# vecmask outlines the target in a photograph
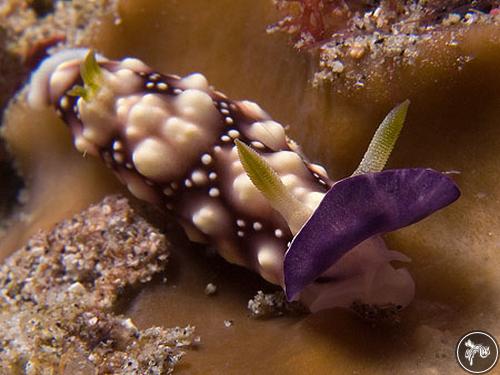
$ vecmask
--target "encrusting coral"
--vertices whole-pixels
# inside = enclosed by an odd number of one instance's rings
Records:
[[[112,196],[55,226],[49,233],[41,232],[15,253],[0,268],[0,372],[48,374],[58,370],[62,374],[169,374],[183,355],[182,348],[192,345],[194,338],[194,327],[163,328],[153,327],[140,331],[131,320],[112,312],[118,296],[128,288],[150,281],[153,276],[164,269],[169,255],[169,245],[165,237],[132,210],[124,197]]]
[[[450,47],[457,47],[465,31],[473,24],[488,25],[499,25],[500,1],[494,0],[469,1],[463,0],[406,0],[402,1],[386,0],[379,1],[339,0],[274,0],[275,4],[284,16],[282,20],[268,28],[269,32],[282,31],[292,35],[296,48],[306,51],[319,53],[319,70],[315,75],[315,83],[345,79],[355,88],[363,87],[369,75],[383,66],[386,70],[390,64],[411,65],[421,58],[429,41],[445,38]]]

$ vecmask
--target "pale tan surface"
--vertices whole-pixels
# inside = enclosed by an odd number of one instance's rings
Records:
[[[168,285],[153,285],[134,297],[126,311],[141,328],[154,324],[169,326],[193,323],[203,339],[200,348],[188,354],[183,367],[186,374],[278,373],[283,374],[380,374],[390,372],[409,374],[459,373],[453,355],[454,345],[460,335],[472,329],[484,329],[499,337],[500,247],[499,219],[500,113],[499,76],[497,70],[500,53],[498,30],[477,28],[469,32],[464,43],[450,51],[442,42],[430,43],[428,61],[417,67],[407,67],[397,71],[389,83],[384,76],[356,94],[336,94],[312,88],[308,83],[315,65],[307,56],[299,55],[288,46],[283,35],[265,36],[264,26],[275,19],[272,6],[266,0],[240,1],[221,0],[209,6],[203,1],[127,1],[121,3],[122,25],[107,25],[94,44],[111,57],[136,56],[162,72],[183,74],[194,71],[202,71],[213,85],[235,99],[247,98],[258,102],[277,120],[290,125],[290,135],[299,141],[310,158],[324,163],[335,177],[345,176],[355,167],[376,125],[394,104],[408,97],[412,102],[406,127],[390,163],[392,167],[423,166],[462,172],[456,178],[464,193],[459,202],[421,223],[388,236],[390,246],[410,256],[414,261],[409,267],[417,282],[417,299],[403,314],[401,327],[373,328],[342,311],[326,312],[301,319],[281,319],[261,322],[248,319],[245,304],[258,288],[259,279],[236,268],[209,262],[192,251],[177,256],[180,267],[170,270]],[[37,153],[30,152],[24,157],[38,159],[36,164],[26,163],[42,176],[51,176],[51,182],[40,180],[31,208],[36,206],[37,222],[45,225],[81,208],[107,191],[114,191],[102,182],[112,180],[93,160],[82,161],[75,152],[68,153],[68,135],[54,116],[43,117],[23,110],[24,120],[11,119],[23,148],[38,143]],[[2,242],[2,250],[18,247],[26,236],[21,228],[17,237],[9,232],[9,242]],[[219,293],[208,298],[203,292],[207,282],[216,282]],[[455,64],[458,56],[473,56],[472,61],[464,64]],[[232,327],[224,328],[224,319],[235,320]],[[97,179],[86,177],[90,171]],[[33,123],[45,124],[34,129]]]

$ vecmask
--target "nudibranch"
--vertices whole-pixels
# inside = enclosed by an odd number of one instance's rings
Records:
[[[158,73],[136,58],[113,61],[83,49],[62,51],[45,60],[31,78],[28,102],[34,108],[53,106],[72,132],[75,147],[82,153],[101,157],[135,197],[163,207],[177,218],[191,240],[213,245],[226,260],[256,271],[267,280],[283,287],[289,300],[299,299],[312,311],[339,306],[348,308],[358,304],[380,307],[405,307],[414,297],[414,282],[406,268],[393,268],[391,261],[410,261],[404,254],[388,250],[380,234],[412,224],[456,200],[460,193],[453,181],[442,173],[422,168],[381,171],[403,123],[408,103],[404,103],[390,113],[377,132],[359,168],[352,176],[336,182],[332,181],[323,167],[308,161],[295,143],[286,136],[284,128],[254,102],[232,100],[210,86],[202,74],[196,73],[183,77]]]

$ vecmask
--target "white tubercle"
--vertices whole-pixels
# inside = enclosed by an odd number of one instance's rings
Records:
[[[175,107],[182,116],[196,123],[202,123],[208,126],[212,127],[216,121],[217,115],[217,111],[210,96],[205,92],[195,89],[188,89],[181,93],[175,100]]]
[[[178,171],[178,158],[164,142],[155,138],[148,138],[138,144],[133,152],[132,159],[137,170],[146,177],[156,180],[161,180],[170,178],[176,175]]]
[[[275,170],[280,174],[294,174],[300,177],[307,177],[310,173],[304,163],[301,157],[297,153],[290,151],[278,151],[280,152],[275,152],[266,157],[268,162],[274,170]]]
[[[140,60],[135,58],[126,58],[121,61],[121,66],[124,68],[130,69],[139,72],[147,72],[151,70],[147,65]]]
[[[209,87],[209,84],[205,76],[199,73],[193,73],[183,78],[180,82],[184,87],[192,89],[198,89],[204,91],[208,91]]]
[[[286,140],[285,133],[284,129],[282,125],[272,120],[267,120],[269,121],[256,122],[250,125],[246,132],[249,137],[256,140],[261,142],[268,147],[275,151],[280,149],[286,147]]]
[[[265,242],[258,246],[257,253],[257,258],[260,268],[259,273],[267,280],[275,284],[282,284],[279,276],[282,272],[283,258],[283,251],[280,247],[273,243],[269,242]]]
[[[202,232],[207,235],[216,235],[222,233],[225,229],[225,225],[227,222],[225,210],[215,203],[208,202],[204,202],[200,208],[195,211],[192,215],[192,221],[195,226]]]
[[[184,120],[178,117],[169,117],[161,127],[160,133],[167,142],[171,143],[177,152],[185,152],[189,149],[199,145],[204,140],[204,132],[202,128],[193,123]]]
[[[258,119],[267,120],[271,119],[268,113],[263,110],[259,105],[254,102],[246,100],[243,100],[238,102],[238,106],[239,106],[241,110],[249,116]]]

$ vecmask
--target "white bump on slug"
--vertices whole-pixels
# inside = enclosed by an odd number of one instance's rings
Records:
[[[285,131],[283,126],[277,122],[270,120],[268,121],[256,122],[252,124],[248,127],[246,131],[249,138],[254,139],[263,143],[270,148],[274,150],[278,150],[286,146],[286,140]]]
[[[239,218],[236,222],[237,226],[240,227],[245,227],[246,224],[244,220],[240,219]]]
[[[300,186],[301,184],[301,179],[295,175],[290,173],[285,175],[280,176],[281,179],[284,185],[290,190]]]
[[[205,172],[201,170],[195,170],[191,175],[191,179],[194,183],[195,184],[199,186],[206,184],[209,181]]]
[[[119,141],[117,140],[113,142],[113,147],[112,145],[113,150],[118,151],[122,150],[123,146],[123,144]]]
[[[124,180],[130,192],[136,197],[140,199],[151,203],[155,203],[157,201],[157,197],[154,190],[149,186],[139,177],[134,175],[127,171],[127,174],[123,175]]]
[[[202,129],[194,124],[177,117],[169,117],[161,127],[161,133],[164,138],[170,142],[174,142],[177,146],[194,145],[202,139],[204,134]]]
[[[238,238],[239,237],[244,237],[244,232],[242,231],[237,231]]]
[[[60,99],[60,103],[59,103],[61,107],[62,108],[66,110],[69,108],[69,100],[67,96],[65,95]]]
[[[257,104],[253,102],[246,100],[245,100],[237,102],[238,106],[243,112],[249,116],[254,118],[266,120],[270,119],[270,116]]]
[[[212,197],[216,197],[220,196],[220,192],[218,188],[210,188],[209,191],[209,196]]]
[[[326,169],[322,166],[318,164],[311,163],[308,165],[310,170],[312,171],[316,178],[317,177],[322,176],[327,178],[328,176]]]
[[[282,238],[283,234],[283,231],[280,229],[276,229],[274,232],[275,237],[280,238]]]
[[[239,131],[234,129],[230,129],[227,134],[230,135],[228,136],[234,139],[238,138],[240,135]]]
[[[163,109],[167,111],[168,113],[168,108],[165,101],[160,94],[152,93],[147,93],[140,98],[140,103],[141,105],[158,107]]]
[[[225,121],[226,124],[230,125],[234,124],[234,122],[233,118],[229,117],[225,117],[224,121]]]
[[[128,69],[121,69],[110,74],[106,74],[108,71],[103,69],[106,76],[107,84],[109,84],[116,95],[125,95],[130,94],[131,91],[135,91],[142,86],[142,79],[135,74],[132,70]]]
[[[189,179],[185,179],[184,184],[187,188],[188,186],[188,188],[193,186],[192,181]]]
[[[220,137],[221,141],[225,142],[229,142],[231,139],[228,135],[224,135]]]
[[[215,180],[217,179],[217,174],[214,172],[210,172],[208,176],[210,180],[214,181]]]
[[[220,107],[223,108],[227,109],[228,108],[228,104],[226,102],[222,101],[220,103]]]
[[[257,254],[257,259],[260,266],[260,274],[267,280],[273,283],[278,284],[280,283],[279,276],[281,272],[283,257],[282,250],[272,244],[266,244],[264,243],[258,247]]]
[[[206,91],[209,89],[209,84],[205,76],[199,73],[194,73],[185,77],[181,80],[181,84],[190,89],[197,89],[201,90]]]
[[[265,146],[262,142],[258,141],[252,141],[251,144],[254,148],[260,149],[264,149],[265,147]]]
[[[263,196],[254,185],[246,174],[240,174],[234,179],[233,184],[233,191],[236,197],[240,202],[242,206],[247,206],[251,205],[251,207],[257,209],[263,206],[267,207],[268,206],[267,202]]]
[[[148,78],[153,81],[156,81],[161,77],[159,73],[153,73],[151,74],[150,74]]]
[[[89,142],[98,145],[103,145],[107,143],[108,143],[108,134],[105,132],[101,132],[100,129],[97,129],[93,127],[84,127],[82,132],[82,136]]]
[[[147,82],[146,84],[146,88],[151,89],[155,86],[155,83],[153,82]]]
[[[304,177],[311,174],[303,162],[302,158],[296,153],[292,151],[279,151],[269,154],[266,158],[269,164],[279,173],[289,173],[297,175],[299,177]]]
[[[213,235],[225,230],[224,224],[225,218],[224,212],[219,206],[212,204],[206,204],[195,212],[193,213],[192,218],[193,223],[199,230],[205,234],[209,235]]]
[[[164,91],[168,89],[168,85],[166,83],[162,82],[158,83],[157,86],[158,90]]]
[[[206,93],[202,91],[194,89],[187,89],[179,95],[175,100],[175,105],[180,114],[193,121],[205,123],[216,118],[217,112],[210,96]]]
[[[219,110],[221,111],[220,112],[224,115],[229,115],[229,113],[230,113],[228,109],[224,108],[223,108]]]
[[[253,229],[256,231],[260,231],[262,228],[263,227],[261,223],[259,222],[254,222],[253,225]]]
[[[88,154],[97,155],[98,153],[97,149],[96,148],[93,144],[89,142],[81,135],[80,136],[76,136],[74,139],[74,145],[76,149],[80,152],[84,154]]]
[[[132,125],[141,129],[143,133],[147,134],[152,132],[159,128],[169,114],[166,110],[157,106],[145,105],[140,102],[132,107],[129,113],[127,125],[128,126]]]
[[[218,146],[216,146],[213,148],[214,152],[218,153],[222,151],[222,148],[221,147],[217,145]]]
[[[135,58],[125,58],[120,62],[120,66],[127,69],[130,69],[136,72],[147,72],[151,70],[151,68],[149,67],[144,63],[140,60]]]
[[[178,168],[175,157],[167,145],[159,140],[154,138],[148,138],[138,144],[133,153],[132,158],[136,168],[142,175],[152,179],[162,179],[174,173]]]
[[[177,182],[171,182],[170,184],[171,188],[175,190],[178,189],[179,186]]]
[[[201,162],[205,165],[207,165],[211,164],[212,160],[213,160],[211,155],[207,154],[203,154],[201,158]]]
[[[304,203],[312,209],[315,210],[319,205],[323,198],[325,194],[324,193],[316,192],[310,192],[305,196]]]
[[[129,113],[133,106],[141,100],[141,96],[137,95],[130,95],[124,97],[118,98],[115,103],[115,110],[118,122],[123,123],[127,123],[128,119]]]

